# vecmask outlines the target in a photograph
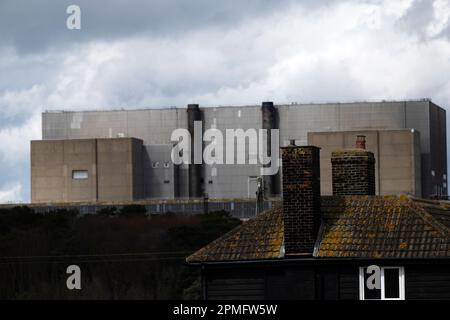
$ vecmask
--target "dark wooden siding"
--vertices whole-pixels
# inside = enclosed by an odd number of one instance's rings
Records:
[[[273,268],[270,271],[266,273],[267,285],[266,298],[273,300],[290,300],[294,299],[309,300],[315,299],[315,288],[316,282],[314,269],[310,268],[311,267],[295,266],[297,267]]]
[[[208,282],[208,293],[209,299],[214,300],[226,300],[231,299],[242,300],[240,299],[249,300],[257,300],[265,298],[265,283],[264,279],[248,279],[239,278],[235,279],[215,279]]]
[[[305,300],[317,299],[334,300],[359,300],[359,267],[370,265],[370,263],[360,263],[354,262],[350,264],[334,263],[330,265],[299,264],[247,265],[240,264],[224,267],[215,266],[207,268],[204,274],[206,278],[206,293],[208,299],[238,299]],[[405,267],[405,293],[406,299],[450,299],[450,264],[435,264],[427,263],[415,264],[410,262],[406,265],[402,265],[399,260],[394,265]],[[389,266],[393,264],[377,262],[381,266]]]
[[[256,300],[265,298],[266,284],[263,270],[259,268],[255,269],[253,273],[250,269],[231,268],[219,269],[215,268],[206,272],[206,286],[207,298],[211,300]]]
[[[415,266],[405,266],[405,293],[406,299],[446,299],[450,299],[450,265],[417,265]]]
[[[359,300],[359,266],[350,266],[337,266],[338,270],[339,270],[338,274],[339,280],[339,293],[338,300]]]

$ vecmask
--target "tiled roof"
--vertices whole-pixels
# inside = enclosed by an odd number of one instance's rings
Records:
[[[283,215],[282,208],[278,207],[264,212],[252,219],[248,220],[221,237],[212,242],[187,258],[187,262],[214,261],[234,261],[247,260],[270,259],[276,259],[280,257],[280,251],[283,240]]]
[[[439,201],[419,199],[414,199],[415,202],[420,204],[420,206],[421,206],[436,219],[443,224],[450,228],[450,201]]]
[[[315,255],[321,257],[384,258],[430,258],[450,256],[449,247],[449,229],[440,223],[418,203],[404,196],[398,197],[383,197],[354,196],[350,197],[338,197],[324,198],[321,207],[325,222],[320,242]]]
[[[313,257],[321,258],[450,258],[450,234],[448,224],[450,212],[450,205],[432,201],[423,201],[403,196],[328,196],[322,198],[321,210],[324,218]],[[267,211],[244,223],[187,258],[187,262],[191,263],[200,262],[214,262],[283,259],[282,248],[284,227],[282,207]]]

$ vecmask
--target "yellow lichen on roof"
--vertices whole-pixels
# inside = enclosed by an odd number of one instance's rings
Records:
[[[272,259],[279,258],[279,254],[282,247],[284,227],[283,229],[282,208],[275,208],[262,213],[256,217],[245,222],[220,238],[214,241],[187,258],[187,262],[192,263],[210,261],[226,261]]]
[[[314,256],[320,258],[435,258],[450,257],[450,251],[449,228],[445,223],[450,215],[450,206],[446,209],[434,203],[417,201],[406,196],[328,196],[322,197],[321,206],[321,212],[323,220],[322,231],[319,235],[318,244]],[[269,210],[244,223],[187,258],[187,262],[192,263],[281,259],[280,255],[284,236],[283,211],[281,206]]]
[[[448,230],[445,226],[441,225],[428,213],[406,196],[385,196],[381,197],[355,196],[348,197],[330,197],[322,202],[322,213],[326,216],[323,235],[316,256],[320,257],[391,258],[414,257],[446,257],[450,256]],[[348,227],[347,233],[332,232],[342,226]]]

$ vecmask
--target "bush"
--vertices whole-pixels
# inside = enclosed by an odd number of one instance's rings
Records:
[[[96,211],[96,214],[100,216],[113,217],[118,215],[118,213],[117,208],[113,207],[105,207]]]
[[[143,205],[138,205],[132,204],[134,205],[126,205],[122,207],[119,211],[119,216],[126,217],[146,217],[147,210],[145,206]]]
[[[173,247],[182,248],[198,249],[212,241],[240,224],[240,220],[233,217],[226,211],[217,211],[206,214],[197,215],[199,223],[195,225],[184,225],[171,228],[168,230],[169,236],[171,240],[170,243]]]

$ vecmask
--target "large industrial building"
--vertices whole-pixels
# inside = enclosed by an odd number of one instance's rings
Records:
[[[188,164],[174,165],[170,157],[175,142],[170,140],[173,131],[181,128],[190,131],[193,142],[209,128],[215,128],[224,132],[228,129],[279,129],[279,146],[287,146],[292,139],[298,145],[315,145],[321,147],[321,191],[324,196],[332,193],[330,153],[336,149],[352,147],[357,135],[365,135],[367,148],[375,154],[376,195],[407,193],[424,197],[447,195],[446,111],[427,99],[412,101],[274,105],[271,101],[252,106],[241,106],[201,107],[194,105],[182,108],[96,111],[45,111],[42,116],[42,141],[31,141],[31,186],[32,202],[125,201],[145,199],[201,198],[207,193],[210,199],[255,198],[258,181],[263,181],[263,189],[266,199],[279,197],[281,186],[281,169],[277,175],[260,176],[261,164],[248,164],[254,155],[246,142],[246,164]],[[194,121],[202,121],[201,131],[194,130]],[[271,139],[265,139],[263,143],[270,151]]]

